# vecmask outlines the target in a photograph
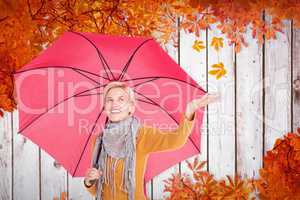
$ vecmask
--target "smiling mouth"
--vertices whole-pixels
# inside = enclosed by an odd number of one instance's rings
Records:
[[[111,113],[113,114],[117,114],[121,112],[120,110],[112,110]]]

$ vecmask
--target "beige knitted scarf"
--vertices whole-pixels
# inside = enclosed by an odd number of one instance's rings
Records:
[[[103,130],[102,136],[97,137],[93,154],[92,165],[97,168],[103,172],[103,174],[97,182],[97,189],[96,200],[102,200],[102,191],[103,183],[108,184],[112,193],[111,195],[115,198],[116,192],[115,178],[114,176],[118,161],[124,160],[124,166],[122,175],[122,179],[120,189],[127,193],[128,193],[128,200],[134,200],[135,188],[135,175],[136,153],[136,138],[140,124],[138,119],[134,116],[130,116],[122,120],[117,122],[113,122],[109,121],[108,122]]]

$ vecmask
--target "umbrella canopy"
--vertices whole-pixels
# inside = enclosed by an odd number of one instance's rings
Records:
[[[19,113],[19,133],[30,139],[48,153],[56,160],[74,177],[84,176],[86,171],[90,166],[92,151],[90,147],[92,142],[104,126],[107,117],[103,112],[102,92],[105,85],[111,81],[123,81],[133,88],[137,99],[136,109],[134,115],[139,118],[142,123],[162,129],[169,127],[177,128],[181,112],[184,112],[187,103],[194,98],[204,95],[205,91],[167,54],[153,38],[138,37],[111,36],[92,33],[66,32],[49,47],[24,67],[14,73]],[[181,149],[174,151],[153,153],[149,157],[145,174],[145,181],[149,180],[171,166],[191,156],[200,153],[200,128],[203,116],[203,109],[196,113],[196,123],[187,143]]]

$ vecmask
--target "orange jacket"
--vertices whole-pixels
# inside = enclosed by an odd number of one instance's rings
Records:
[[[140,126],[138,135],[136,143],[136,183],[135,200],[146,200],[144,193],[143,185],[145,168],[149,153],[154,152],[169,150],[174,150],[180,148],[185,144],[192,129],[196,116],[196,112],[192,120],[188,120],[184,114],[185,113],[181,113],[180,119],[179,126],[176,130],[170,131],[163,131],[154,127],[146,125]],[[124,163],[123,160],[120,160],[117,165],[115,170],[116,194],[116,199],[111,198],[110,187],[104,183],[103,188],[103,200],[128,200],[127,194],[120,189],[122,173]],[[96,183],[94,185],[86,189],[94,196],[96,195]],[[92,146],[93,149],[95,143],[95,139]],[[110,159],[107,160],[110,162]]]

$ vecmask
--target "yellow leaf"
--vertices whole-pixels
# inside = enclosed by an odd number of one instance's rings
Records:
[[[211,46],[215,48],[216,52],[217,51],[221,50],[219,49],[223,47],[223,38],[221,37],[217,38],[219,37],[213,37],[211,44]]]
[[[224,65],[221,61],[220,63],[214,64],[213,63],[212,68],[217,68],[224,69]]]
[[[212,75],[216,76],[216,79],[219,79],[227,73],[227,71],[224,67],[224,64],[221,62],[213,65],[212,64],[212,68],[215,68],[211,70],[208,73]]]
[[[220,70],[210,70],[208,73],[212,75],[216,75],[219,71]]]
[[[205,44],[204,46],[203,41],[197,40],[194,41],[193,49],[194,49],[199,52],[203,49],[205,48]]]
[[[222,69],[224,70],[220,70],[219,74],[216,76],[216,79],[219,79],[227,73],[226,69]]]

